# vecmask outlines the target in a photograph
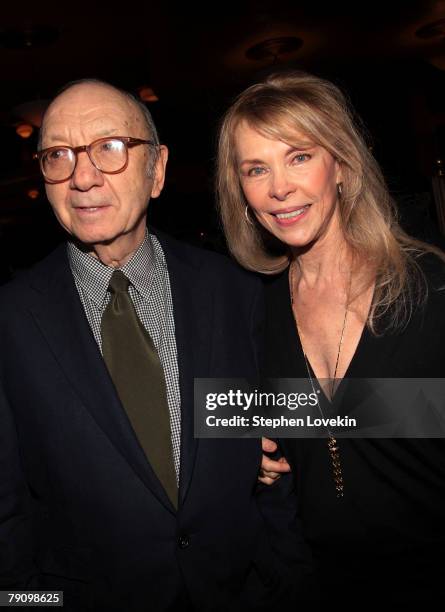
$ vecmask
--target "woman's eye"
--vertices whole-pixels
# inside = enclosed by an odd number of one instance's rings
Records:
[[[294,161],[298,163],[301,163],[309,160],[310,158],[311,160],[311,155],[306,153],[300,153],[295,156],[293,160]]]
[[[252,167],[254,168],[250,168],[247,173],[248,175],[253,177],[262,175],[265,171],[265,169],[261,167]]]

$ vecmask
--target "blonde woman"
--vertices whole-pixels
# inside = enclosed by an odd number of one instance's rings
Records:
[[[220,210],[229,249],[243,267],[268,275],[265,285],[267,310],[265,373],[270,377],[307,377],[323,385],[324,393],[332,400],[343,378],[443,378],[445,374],[445,268],[441,252],[406,235],[397,223],[392,202],[380,170],[363,139],[342,93],[334,84],[303,72],[273,76],[245,90],[226,112],[219,137],[217,187]],[[445,552],[445,446],[442,439],[346,439],[338,440],[283,440],[279,442],[283,456],[280,462],[263,458],[262,481],[271,484],[281,470],[292,469],[303,526],[313,553],[323,603],[344,609],[366,609],[383,603],[395,605],[434,602],[442,588]],[[265,440],[265,449],[275,448],[274,442]]]

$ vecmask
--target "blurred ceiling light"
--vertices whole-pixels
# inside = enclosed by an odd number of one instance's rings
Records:
[[[28,138],[32,135],[33,131],[33,126],[27,123],[21,123],[16,126],[16,132],[21,138],[26,139]]]
[[[50,100],[44,99],[36,99],[21,104],[14,107],[12,111],[15,117],[24,122],[29,123],[35,127],[40,127],[44,113],[49,105]]]
[[[145,102],[155,102],[159,100],[158,96],[157,96],[152,88],[145,85],[138,88],[138,94],[141,100]]]
[[[39,194],[39,190],[34,188],[27,190],[27,194],[29,198],[34,200],[38,198]]]

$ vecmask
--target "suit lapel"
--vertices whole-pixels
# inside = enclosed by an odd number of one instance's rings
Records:
[[[203,278],[202,267],[184,259],[183,250],[178,248],[174,242],[157,232],[157,236],[160,241],[165,254],[169,273],[173,303],[181,398],[181,458],[179,500],[183,503],[189,488],[193,471],[199,440],[194,438],[194,378],[208,376],[211,353],[211,342],[213,326],[213,296]]]
[[[174,514],[174,508],[148,462],[139,444],[116,392],[101,355],[87,322],[68,263],[66,249],[61,247],[52,257],[54,265],[49,275],[47,267],[42,275],[34,277],[35,298],[30,308],[31,313],[65,375],[81,402],[89,411],[97,423],[144,483],[163,504]]]

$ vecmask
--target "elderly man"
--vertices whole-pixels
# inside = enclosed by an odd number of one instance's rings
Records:
[[[64,590],[66,609],[81,610],[217,610],[256,609],[277,603],[285,588],[282,569],[272,549],[263,516],[278,509],[271,521],[282,526],[281,541],[296,551],[297,532],[291,525],[293,508],[286,509],[286,491],[280,484],[258,494],[255,485],[262,451],[257,440],[198,440],[193,437],[193,377],[257,376],[257,332],[261,315],[258,283],[223,258],[179,244],[163,235],[146,233],[148,199],[158,197],[163,187],[168,149],[159,143],[149,112],[130,95],[100,81],[82,81],[67,86],[52,102],[44,117],[38,155],[52,209],[69,236],[69,241],[22,277],[2,289],[0,297],[0,589]]]

